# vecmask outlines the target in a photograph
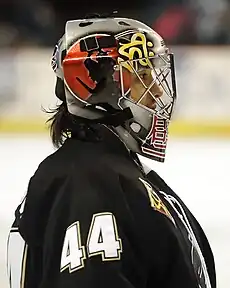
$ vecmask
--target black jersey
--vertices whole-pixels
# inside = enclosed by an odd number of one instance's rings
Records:
[[[203,231],[192,214],[181,200],[153,170],[147,176],[122,143],[109,129],[102,127],[100,132],[102,141],[90,142],[80,141],[74,138],[68,139],[61,148],[44,160],[30,180],[26,197],[15,213],[16,217],[9,236],[8,247],[8,271],[11,288],[70,288],[74,287],[95,288],[159,288],[216,288],[214,260],[211,249]]]

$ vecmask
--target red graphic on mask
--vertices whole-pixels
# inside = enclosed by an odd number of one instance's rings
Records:
[[[168,136],[168,121],[165,119],[161,119],[156,116],[154,116],[152,125],[151,130],[147,137],[145,142],[142,146],[142,152],[151,156],[162,159],[162,161],[164,160]]]
[[[72,93],[81,99],[85,101],[94,93],[94,88],[96,90],[97,82],[93,80],[90,76],[90,72],[86,66],[84,62],[88,59],[97,62],[100,60],[100,57],[110,57],[114,59],[118,57],[117,47],[101,48],[98,47],[96,51],[81,51],[80,42],[76,42],[70,49],[67,53],[63,61],[63,67],[64,79],[65,83]],[[101,36],[99,35],[95,38],[105,37],[107,36]],[[100,71],[97,72],[100,73]]]

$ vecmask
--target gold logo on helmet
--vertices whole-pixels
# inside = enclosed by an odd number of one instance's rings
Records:
[[[140,59],[136,61],[134,61],[145,67],[149,67],[152,68],[152,64],[148,57],[150,57],[154,56],[154,52],[152,51],[148,51],[148,47],[153,47],[153,43],[149,41],[147,41],[146,36],[142,33],[138,32],[138,33],[133,34],[131,38],[129,43],[120,43],[121,47],[118,50],[119,54],[125,57],[126,58],[118,57],[118,63],[125,62],[121,65],[133,73],[134,71],[133,61],[131,60]]]

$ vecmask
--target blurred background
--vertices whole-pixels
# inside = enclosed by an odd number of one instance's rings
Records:
[[[56,104],[53,90],[55,77],[52,73],[50,63],[53,48],[63,33],[66,20],[71,19],[82,18],[88,13],[96,12],[101,13],[108,13],[118,9],[120,16],[133,17],[144,22],[152,27],[163,36],[166,42],[175,54],[178,92],[179,98],[171,129],[171,135],[215,135],[228,136],[230,132],[230,83],[229,79],[230,53],[230,0],[147,0],[127,2],[120,0],[111,2],[87,0],[61,0],[1,0],[0,5],[0,105],[0,132],[44,132],[44,117],[48,118],[46,114],[42,112],[41,105],[45,108]]]
[[[48,116],[42,109],[54,108],[57,102],[54,93],[55,78],[50,65],[54,46],[63,33],[66,20],[82,18],[88,13],[108,13],[118,9],[118,16],[133,17],[148,24],[164,37],[166,42],[175,55],[178,96],[177,105],[170,128],[167,159],[164,164],[155,163],[142,159],[147,164],[160,173],[186,203],[200,222],[209,238],[216,259],[218,288],[229,288],[230,278],[229,272],[230,262],[230,218],[229,199],[230,139],[230,0],[145,0],[121,1],[65,0],[0,0],[0,173],[1,177],[0,208],[0,288],[8,287],[6,276],[5,262],[7,233],[14,216],[14,210],[26,191],[28,182],[41,160],[54,151],[49,139],[49,133],[45,123]]]

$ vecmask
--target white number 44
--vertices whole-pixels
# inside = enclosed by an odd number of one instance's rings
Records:
[[[64,240],[61,258],[61,264],[60,266],[61,272],[68,268],[70,273],[84,267],[84,261],[86,258],[86,253],[90,257],[96,255],[101,255],[103,261],[120,260],[120,255],[122,251],[122,245],[121,240],[118,236],[116,221],[114,215],[111,213],[101,213],[97,214],[94,214],[91,223],[87,239],[86,247],[81,245],[81,238],[80,225],[79,220],[67,228]]]

